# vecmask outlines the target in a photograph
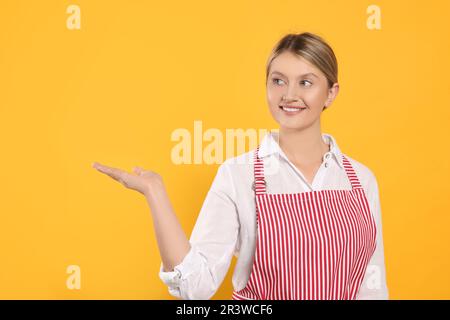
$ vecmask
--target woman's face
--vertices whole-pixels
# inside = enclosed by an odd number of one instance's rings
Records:
[[[325,105],[329,106],[337,94],[339,86],[336,82],[329,90],[326,77],[322,72],[303,58],[287,51],[281,54],[274,59],[271,64],[267,82],[267,97],[271,114],[281,127],[289,129],[302,129],[310,126],[319,121],[322,110]],[[301,107],[305,109],[293,109],[294,111],[283,109],[280,106],[286,106]]]

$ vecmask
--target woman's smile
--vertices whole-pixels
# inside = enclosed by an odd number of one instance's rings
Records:
[[[303,112],[306,108],[307,107],[303,107],[285,106],[279,106],[279,107],[286,115],[290,115],[290,116],[299,114]]]

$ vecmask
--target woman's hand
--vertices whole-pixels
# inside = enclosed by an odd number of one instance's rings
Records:
[[[190,243],[180,223],[177,218],[164,187],[161,176],[155,172],[137,167],[133,167],[133,173],[129,173],[120,169],[109,167],[95,162],[91,165],[99,171],[106,174],[119,182],[128,188],[138,191],[146,196],[148,202],[151,210],[156,237],[162,259],[164,270],[172,270],[177,265],[181,263],[191,248]]]
[[[157,184],[162,185],[162,177],[154,171],[146,170],[142,168],[137,166],[133,168],[133,174],[120,169],[106,166],[101,164],[95,161],[92,166],[99,171],[107,175],[116,180],[126,187],[137,191],[147,196],[153,186]]]

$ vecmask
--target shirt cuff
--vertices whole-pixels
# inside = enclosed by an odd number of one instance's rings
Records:
[[[163,271],[163,263],[161,262],[159,274],[160,279],[169,287],[169,293],[174,296],[181,297],[180,288],[181,283],[193,272],[196,270],[200,270],[198,264],[200,261],[196,255],[196,251],[195,247],[191,245],[191,248],[180,264],[176,265],[172,271]]]

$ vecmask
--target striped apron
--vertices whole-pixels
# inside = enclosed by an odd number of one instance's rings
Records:
[[[259,145],[254,152],[254,182],[257,230],[256,248],[251,273],[245,288],[232,293],[232,300],[296,300],[355,299],[363,280],[368,263],[376,248],[376,227],[374,218],[370,211],[367,198],[355,172],[348,159],[343,155],[343,162],[347,176],[352,186],[352,190],[325,190],[294,193],[266,193],[263,161],[258,156]]]

